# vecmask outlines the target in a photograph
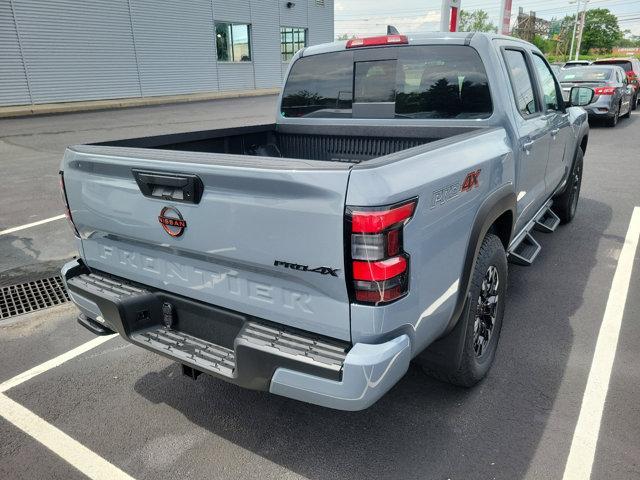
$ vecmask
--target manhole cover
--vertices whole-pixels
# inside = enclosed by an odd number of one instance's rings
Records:
[[[15,285],[11,285],[2,287],[0,297],[0,319],[4,319],[58,305],[70,300],[62,279],[59,275],[54,277],[46,278]]]

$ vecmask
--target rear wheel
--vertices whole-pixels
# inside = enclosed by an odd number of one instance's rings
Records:
[[[459,358],[459,362],[444,364],[435,364],[426,359],[428,355],[416,358],[426,372],[437,378],[459,386],[470,387],[480,381],[488,372],[494,360],[503,320],[507,277],[507,263],[505,250],[501,241],[496,235],[487,234],[482,243],[474,269],[469,292],[469,304],[458,321],[462,323],[456,327],[463,336],[458,353],[452,357]]]
[[[613,116],[606,119],[606,125],[609,127],[615,127],[617,124],[619,119],[620,111],[620,106],[618,106]]]
[[[583,153],[581,148],[578,148],[574,162],[564,192],[554,199],[553,210],[559,217],[563,224],[571,222],[575,215],[579,198],[581,186],[583,166]]]
[[[638,95],[636,95],[638,94],[634,95],[632,102],[632,110],[636,110],[637,109]]]
[[[623,116],[622,114],[622,118],[626,118],[624,119],[630,118],[632,109],[632,105],[630,102],[628,109],[628,110]],[[633,103],[633,100],[632,101]]]

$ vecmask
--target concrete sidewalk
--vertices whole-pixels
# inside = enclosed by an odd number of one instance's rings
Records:
[[[37,115],[66,113],[135,107],[170,104],[195,102],[212,100],[274,95],[280,92],[279,87],[269,89],[257,89],[220,92],[208,92],[180,95],[144,97],[86,101],[24,105],[0,107],[0,118],[6,118]]]

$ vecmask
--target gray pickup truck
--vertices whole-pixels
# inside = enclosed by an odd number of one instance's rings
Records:
[[[278,104],[275,124],[191,132],[68,147],[61,166],[63,195],[80,256],[62,269],[68,291],[81,312],[78,321],[96,334],[117,333],[130,342],[179,362],[184,373],[194,378],[203,372],[235,384],[333,408],[354,411],[369,407],[402,378],[413,360],[433,375],[461,386],[471,386],[484,377],[493,362],[503,319],[507,281],[507,260],[529,266],[540,251],[534,232],[551,232],[574,218],[589,130],[584,106],[594,97],[591,89],[573,88],[568,105],[545,59],[534,46],[512,38],[485,34],[433,34],[411,36],[389,35],[303,48],[293,59]]]

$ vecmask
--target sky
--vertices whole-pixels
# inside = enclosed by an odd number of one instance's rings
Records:
[[[413,33],[439,30],[441,0],[335,0],[335,35],[346,34],[363,36],[386,33],[386,25],[390,24],[396,26],[401,33]],[[588,8],[607,8],[619,17],[619,24],[622,30],[630,29],[634,35],[640,35],[640,0],[589,0]],[[513,0],[511,24],[515,22],[519,7],[523,7],[526,12],[535,11],[538,16],[545,19],[560,18],[576,12],[577,3],[570,4],[568,0]],[[461,9],[470,11],[479,9],[486,10],[494,24],[499,25],[500,0],[461,0]]]

